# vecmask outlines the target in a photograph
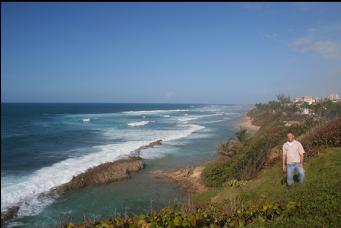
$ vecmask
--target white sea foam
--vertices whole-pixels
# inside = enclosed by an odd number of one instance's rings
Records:
[[[187,122],[193,120],[195,120],[203,117],[199,116],[189,116],[191,117],[186,116],[184,117],[180,117],[179,116],[178,121],[185,122]]]
[[[182,112],[189,111],[188,109],[175,109],[173,110],[154,110],[138,111],[130,111],[122,112],[123,114],[132,115],[152,115],[166,113],[178,112]]]
[[[35,204],[37,197],[40,193],[46,192],[52,188],[58,186],[71,180],[72,177],[81,173],[92,166],[96,166],[103,163],[117,159],[121,156],[129,153],[139,147],[148,144],[148,141],[137,141],[135,142],[127,142],[119,144],[113,144],[97,147],[99,152],[76,158],[70,158],[54,164],[52,166],[41,168],[43,169],[38,170],[24,180],[19,182],[3,186],[1,189],[1,210],[15,205],[19,202],[28,202],[25,212],[33,211],[39,206]],[[20,209],[19,214],[26,215],[26,213]],[[29,206],[33,206],[30,209]]]
[[[128,125],[133,127],[138,126],[142,126],[146,125],[150,123],[150,121],[138,121],[140,122],[136,122],[128,123]]]
[[[225,118],[221,120],[220,120],[206,121],[202,123],[207,124],[222,122],[226,120]]]
[[[133,151],[142,146],[147,145],[155,140],[162,139],[164,144],[175,143],[180,143],[174,140],[188,137],[194,132],[202,130],[203,126],[192,124],[188,124],[188,121],[200,118],[219,115],[223,115],[223,113],[218,113],[203,115],[185,115],[181,117],[176,117],[179,113],[193,111],[185,109],[174,109],[171,110],[131,111],[120,113],[91,114],[69,115],[77,120],[82,119],[83,122],[88,122],[96,118],[105,118],[126,115],[138,115],[144,118],[149,115],[160,115],[169,118],[171,113],[176,115],[169,120],[174,120],[176,124],[181,124],[175,128],[164,130],[156,129],[144,130],[140,128],[115,129],[106,133],[108,137],[112,136],[121,138],[128,141],[123,143],[110,144],[94,147],[94,152],[80,157],[75,157],[66,159],[51,166],[42,168],[27,176],[19,178],[13,178],[10,182],[2,179],[1,198],[1,211],[12,206],[19,205],[20,209],[17,215],[22,216],[37,214],[54,200],[50,198],[48,199],[38,197],[40,194],[71,180],[73,176],[80,174],[89,168],[107,162],[119,159],[120,157],[129,155]],[[161,151],[155,151],[152,153],[140,153],[145,158],[153,158],[156,156],[163,156]],[[129,126],[142,126],[153,121],[140,121],[136,122],[128,123]],[[194,134],[190,137],[200,137],[205,134]],[[208,112],[218,111],[212,108]]]
[[[226,115],[239,115],[242,113],[236,112],[225,112]]]
[[[18,228],[16,227],[21,227],[25,225],[25,223],[21,222],[12,222],[6,225],[8,226],[5,227],[10,228],[15,227]]]
[[[215,114],[199,115],[186,115],[182,117],[179,117],[178,120],[179,121],[187,123],[189,121],[190,121],[202,118],[210,117],[214,116],[225,115],[222,113],[213,113]]]
[[[88,168],[96,166],[106,162],[112,161],[128,155],[133,151],[140,147],[148,144],[156,140],[161,139],[165,142],[180,139],[191,135],[193,132],[198,131],[204,128],[203,126],[192,124],[194,125],[181,125],[179,130],[157,130],[151,133],[148,140],[133,141],[129,141],[122,143],[99,146],[93,148],[98,151],[96,152],[79,157],[69,158],[60,162],[56,163],[51,166],[42,168],[27,176],[20,179],[12,179],[12,181],[2,181],[1,196],[1,211],[4,211],[6,208],[18,205],[20,206],[18,214],[20,216],[25,216],[39,213],[43,208],[51,203],[53,199],[45,199],[38,196],[47,191],[71,180],[73,176],[77,175],[87,170]]]

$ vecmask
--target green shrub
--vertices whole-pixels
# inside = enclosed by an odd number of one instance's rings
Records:
[[[223,186],[226,187],[234,187],[236,188],[246,185],[247,181],[243,180],[239,180],[233,179],[231,180],[230,180],[224,183]]]
[[[237,138],[239,141],[240,142],[242,143],[248,140],[251,136],[246,129],[239,129],[241,130],[235,133],[235,134]]]
[[[216,186],[222,186],[223,183],[231,179],[244,180],[250,179],[256,176],[258,173],[264,166],[271,151],[271,149],[277,145],[282,144],[286,141],[286,135],[289,130],[295,132],[296,135],[300,135],[306,132],[318,123],[309,117],[301,124],[297,124],[289,127],[282,125],[267,131],[267,132],[260,135],[256,135],[250,139],[241,144],[237,148],[238,150],[230,160],[224,161],[214,162],[204,168],[203,175],[202,174],[205,185],[213,187]]]
[[[262,221],[264,222],[273,220],[281,216],[291,216],[301,205],[299,201],[291,201],[285,204],[277,202],[266,202],[252,206],[244,207],[239,204],[231,204],[227,202],[220,204],[210,204],[202,207],[188,208],[182,205],[177,205],[165,208],[160,211],[151,214],[138,216],[128,215],[124,217],[115,217],[105,220],[97,221],[93,222],[89,221],[83,224],[75,225],[71,223],[66,225],[67,228],[80,227],[99,227],[103,228],[110,227],[159,227],[194,227],[234,227],[246,225],[258,221]]]
[[[305,148],[306,152],[309,157],[315,156],[317,154],[317,150],[314,148],[317,148],[321,146],[327,147],[328,146],[334,147],[339,146],[341,146],[341,118],[339,118],[334,120],[323,123],[312,129],[303,136],[301,141]]]

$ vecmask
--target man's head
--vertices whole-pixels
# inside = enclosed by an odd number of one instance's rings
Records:
[[[289,131],[287,135],[287,138],[289,142],[292,142],[294,140],[295,136],[293,132]]]

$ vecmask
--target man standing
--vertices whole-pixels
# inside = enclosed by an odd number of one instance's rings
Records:
[[[287,172],[287,183],[290,187],[294,182],[293,177],[296,171],[299,175],[299,182],[302,183],[304,182],[304,168],[303,170],[304,154],[305,152],[301,143],[295,140],[295,136],[292,132],[288,132],[287,137],[288,141],[283,145],[283,164],[282,168],[284,173]]]

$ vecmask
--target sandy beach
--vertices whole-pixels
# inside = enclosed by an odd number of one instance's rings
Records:
[[[257,132],[258,131],[260,127],[253,124],[252,123],[252,118],[251,118],[245,114],[243,118],[239,121],[241,122],[236,123],[236,127],[239,128],[248,130],[249,132],[253,134]]]
[[[164,171],[160,170],[151,172],[151,175],[157,178],[165,178],[176,182],[182,186],[186,191],[191,192],[203,192],[207,191],[207,187],[202,184],[201,178],[201,174],[205,166],[197,166],[195,167],[190,167],[173,171]],[[252,119],[245,114],[240,121],[236,122],[235,127],[248,130],[251,134],[255,134],[259,129],[260,127],[252,124]]]

